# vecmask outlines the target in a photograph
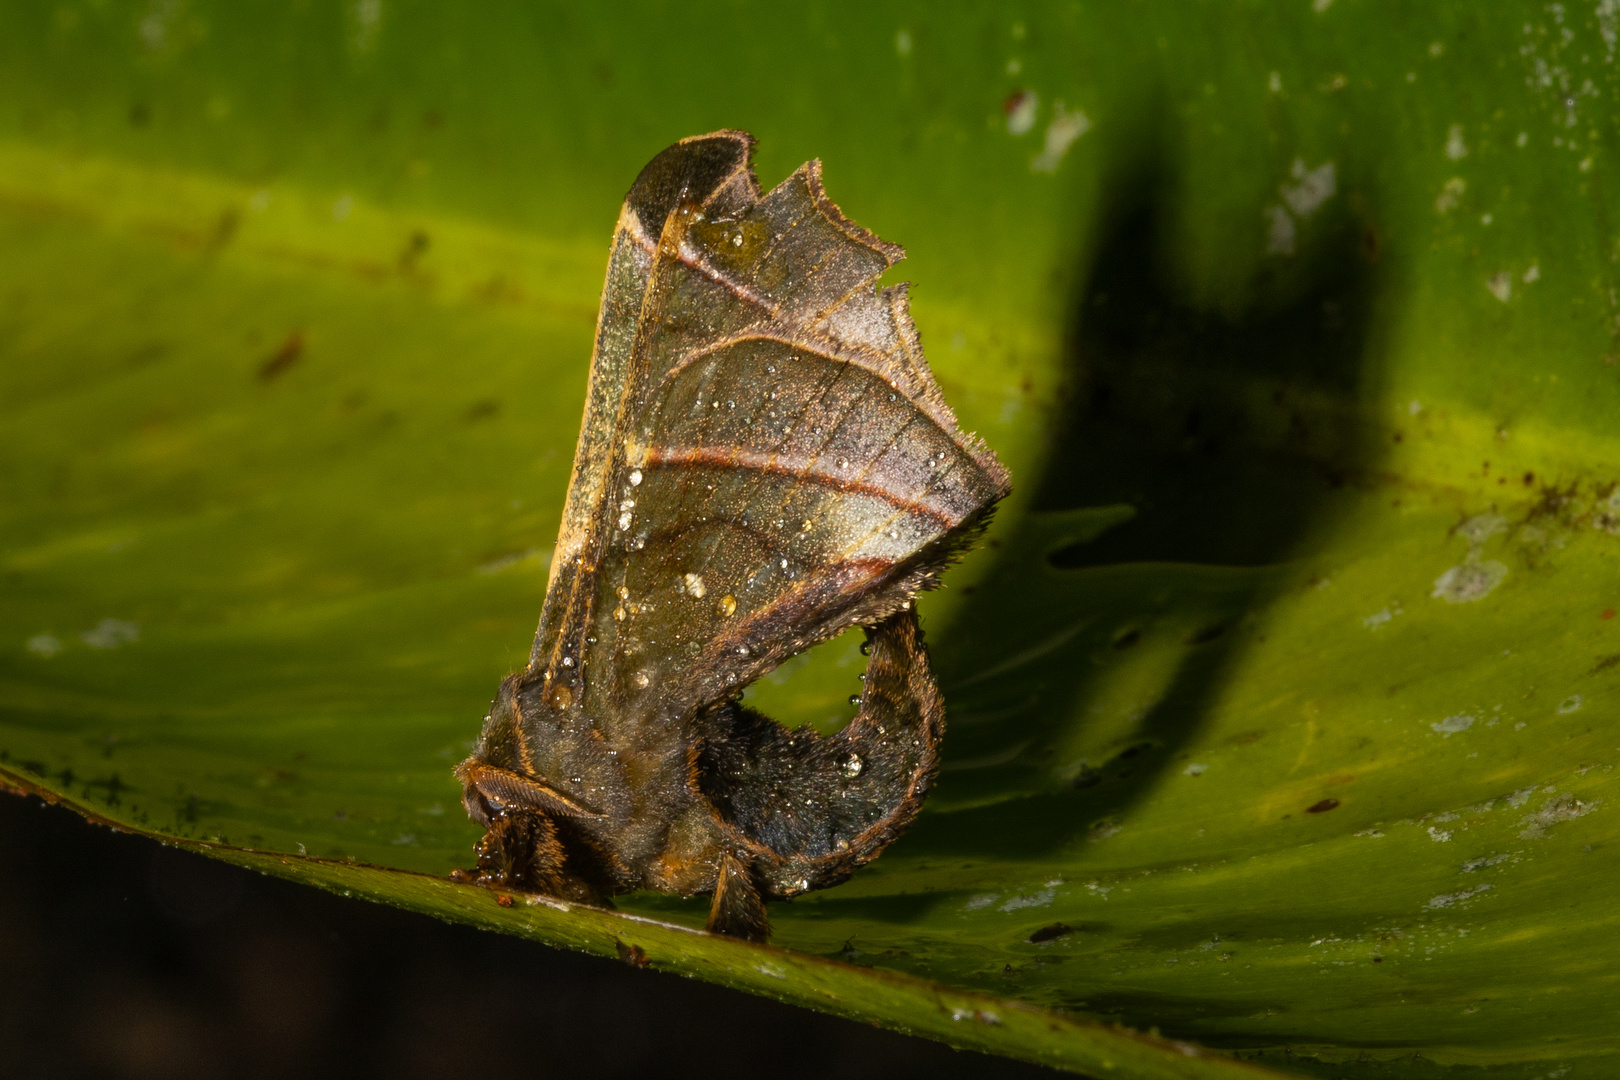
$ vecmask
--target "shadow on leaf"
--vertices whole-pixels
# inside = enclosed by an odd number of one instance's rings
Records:
[[[1164,185],[1150,183],[1108,219],[1071,321],[1072,386],[1043,476],[1021,478],[1035,492],[1034,509],[993,547],[1004,553],[935,647],[951,707],[951,735],[937,803],[944,813],[919,826],[916,851],[993,850],[1002,856],[1037,855],[1085,838],[1101,840],[1128,826],[1130,810],[1183,756],[1249,641],[1264,630],[1261,616],[1294,564],[1333,523],[1345,498],[1376,472],[1382,451],[1359,409],[1376,376],[1375,260],[1342,199],[1319,217],[1299,258],[1269,258],[1244,311],[1233,317],[1195,307],[1169,270]]]

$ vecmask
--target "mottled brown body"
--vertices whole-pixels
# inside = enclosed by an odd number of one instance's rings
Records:
[[[904,253],[847,221],[822,191],[815,161],[763,196],[750,170],[751,136],[726,130],[685,140],[659,154],[638,177],[622,209],[610,256],[582,429],[542,616],[528,667],[504,680],[473,755],[458,768],[469,813],[487,827],[475,876],[491,883],[590,902],[636,888],[714,896],[709,929],[761,940],[769,932],[763,902],[838,883],[879,852],[912,820],[935,773],[943,713],[911,602],[969,542],[1009,483],[991,451],[959,430],[928,369],[909,317],[904,286],[878,290],[872,282]],[[857,625],[868,628],[871,656],[858,716],[836,736],[789,730],[737,703],[742,688],[799,651]]]

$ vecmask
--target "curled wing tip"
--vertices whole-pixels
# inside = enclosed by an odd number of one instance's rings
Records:
[[[756,141],[750,133],[731,129],[723,129],[712,133],[684,138],[662,150],[641,170],[626,197],[626,206],[633,210],[644,232],[653,237],[662,231],[663,223],[678,202],[688,200],[702,203],[742,182],[744,202],[757,198],[759,190],[752,168],[752,156]]]
[[[745,153],[751,158],[752,150],[757,144],[757,139],[751,133],[741,129],[734,129],[725,128],[698,135],[684,137],[674,144],[678,146],[710,140],[728,140],[736,143],[745,148]]]
[[[904,246],[884,240],[871,231],[848,219],[826,193],[822,179],[822,162],[818,159],[812,159],[800,167],[813,200],[818,208],[832,224],[852,240],[882,255],[891,267],[904,259],[906,255]]]

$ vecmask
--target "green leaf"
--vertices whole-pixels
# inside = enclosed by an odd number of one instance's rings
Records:
[[[1380,1062],[1381,1075],[1606,1076],[1616,1067],[1616,687],[1620,680],[1620,382],[1613,198],[1606,191],[1619,88],[1614,5],[1311,4],[1147,7],[1034,3],[995,13],[896,4],[598,9],[227,3],[0,5],[0,630],[0,777],[114,823],[312,884],[661,967],[957,1043],[1095,1073],[1139,1077],[1261,1075],[1265,1065],[1330,1077]],[[608,913],[452,885],[475,837],[450,778],[500,677],[527,654],[573,449],[607,236],[638,166],[674,138],[722,126],[754,130],[767,185],[813,155],[849,216],[909,249],[916,315],[948,398],[1012,468],[1018,488],[984,546],[922,608],[952,719],[941,782],[914,831],[845,886],[774,908],[771,948],[701,935],[702,902],[636,894]],[[860,658],[840,640],[753,687],[753,699],[788,723],[840,723]]]

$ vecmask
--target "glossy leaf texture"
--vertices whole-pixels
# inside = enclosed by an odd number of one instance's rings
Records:
[[[1617,683],[1620,679],[1620,385],[1612,164],[1620,25],[1610,4],[1029,5],[943,12],[931,5],[579,8],[192,3],[0,6],[0,688],[0,775],[116,823],[318,885],[687,973],[975,1047],[1106,1075],[1610,1076],[1616,1065]],[[771,948],[702,937],[703,903],[631,895],[616,914],[514,902],[444,881],[476,839],[449,771],[474,738],[492,685],[526,658],[562,508],[608,241],[622,193],[645,160],[678,137],[723,127],[753,130],[767,187],[813,156],[848,216],[907,247],[912,308],[947,400],[1012,469],[1016,487],[988,540],[921,609],[950,716],[942,778],[911,832],[846,885],[773,908]],[[848,718],[861,656],[844,637],[766,677],[749,694],[771,716],[830,729]]]

